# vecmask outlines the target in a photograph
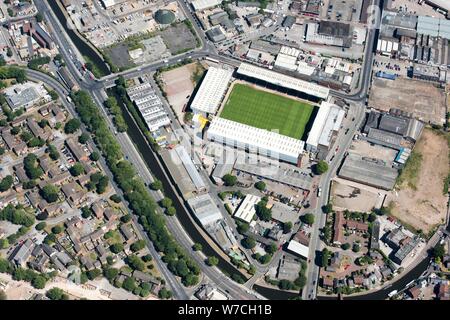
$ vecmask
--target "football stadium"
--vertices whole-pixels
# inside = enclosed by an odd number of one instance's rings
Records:
[[[261,129],[278,132],[280,134],[297,139],[301,139],[314,109],[312,105],[280,95],[265,91],[240,83],[235,83],[219,117],[244,124]]]

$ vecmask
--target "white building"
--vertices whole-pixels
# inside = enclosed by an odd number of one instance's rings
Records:
[[[219,5],[223,1],[217,0],[195,0],[191,2],[191,4],[195,11],[199,11],[214,7]]]
[[[147,125],[150,131],[155,131],[162,127],[170,124],[170,119],[165,111],[161,100],[155,92],[149,82],[145,82],[133,86],[127,89],[128,96],[134,103],[139,110]]]
[[[189,205],[192,209],[195,215],[202,225],[205,226],[215,223],[219,220],[222,219],[222,215],[220,211],[209,194],[205,194],[194,198],[189,199],[188,202]]]
[[[312,152],[318,152],[319,146],[323,146],[327,151],[330,147],[333,134],[338,131],[340,127],[345,116],[345,111],[335,105],[328,102],[322,102],[318,112],[315,119],[314,123],[309,133],[308,138],[306,142],[306,150]]]
[[[7,102],[13,111],[21,108],[28,109],[42,100],[46,102],[52,101],[50,96],[44,87],[42,83],[27,82],[22,84],[17,84],[9,87],[4,90],[6,97]]]
[[[257,153],[272,158],[292,163],[297,164],[299,156],[304,151],[304,142],[300,140],[285,136],[275,132],[257,128],[222,118],[216,117],[211,121],[207,134],[209,140],[235,147],[245,150],[251,153]]]
[[[267,69],[251,65],[246,63],[242,63],[238,68],[237,73],[248,77],[257,79],[276,85],[280,86],[284,88],[290,89],[323,99],[327,98],[329,94],[329,89],[325,87],[312,83],[289,76]]]
[[[275,63],[275,67],[281,68],[292,71],[296,71],[298,67],[297,64],[297,57],[290,55],[279,53],[277,56]]]
[[[292,252],[306,259],[308,259],[309,249],[308,247],[295,240],[291,240],[288,245],[287,249]]]
[[[256,213],[255,205],[260,201],[261,201],[261,197],[254,195],[248,194],[242,202],[239,207],[236,211],[234,215],[235,218],[242,220],[248,223],[250,223],[253,219]]]
[[[191,105],[192,110],[197,113],[209,113],[214,114],[216,113],[225,94],[232,76],[233,71],[220,68],[210,67],[198,91],[195,96],[193,101]]]

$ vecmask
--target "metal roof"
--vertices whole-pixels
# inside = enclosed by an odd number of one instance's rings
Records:
[[[325,87],[289,76],[272,71],[271,70],[255,66],[246,63],[242,63],[239,67],[237,71],[238,73],[249,77],[254,78],[276,85],[289,89],[291,89],[308,94],[309,95],[325,99],[329,96],[329,89]]]

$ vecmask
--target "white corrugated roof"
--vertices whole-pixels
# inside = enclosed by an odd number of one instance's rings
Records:
[[[202,82],[200,87],[190,107],[195,111],[210,113],[215,113],[219,107],[223,97],[227,89],[232,76],[232,71],[214,67],[210,67],[208,70],[206,75]]]
[[[214,7],[220,4],[222,2],[219,0],[195,0],[191,2],[192,5],[196,11],[199,10],[203,10],[209,8]]]
[[[287,249],[307,259],[308,259],[309,252],[309,248],[295,240],[291,240],[288,245]]]
[[[244,149],[248,148],[250,152],[264,154],[273,158],[278,158],[285,161],[296,163],[298,156],[304,151],[304,142],[300,140],[285,136],[275,132],[257,128],[229,120],[223,118],[215,117],[211,122],[210,126],[207,133],[208,139],[234,146]]]
[[[297,65],[296,64],[297,58],[293,56],[281,53],[279,54],[278,54],[275,62],[275,66],[289,70],[294,71],[297,69]]]
[[[242,202],[237,210],[234,215],[235,218],[238,218],[249,223],[251,222],[253,218],[256,213],[255,205],[261,200],[261,197],[254,195],[248,194]]]
[[[324,99],[328,97],[329,93],[329,89],[325,87],[312,83],[266,69],[248,64],[243,62],[239,67],[237,71],[240,74],[250,77],[258,79],[286,88],[295,90],[301,92]]]

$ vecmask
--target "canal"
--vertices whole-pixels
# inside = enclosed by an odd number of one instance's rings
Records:
[[[185,201],[183,206],[180,199],[175,192],[174,185],[179,193],[176,181],[169,175],[171,181],[168,180],[162,169],[158,164],[156,157],[159,157],[160,162],[167,173],[168,170],[160,157],[153,152],[146,139],[124,104],[119,97],[115,94],[115,90],[109,88],[108,95],[115,95],[122,110],[123,115],[128,127],[127,132],[150,170],[153,176],[162,182],[165,195],[173,200],[173,205],[176,209],[178,219],[186,232],[194,242],[202,244],[202,252],[207,256],[216,256],[219,260],[218,266],[226,275],[239,274],[244,280],[248,278],[234,266],[215,251],[211,246],[209,242],[205,240],[196,227],[190,217],[187,211],[188,205]]]
[[[111,74],[109,67],[96,50],[93,49],[85,40],[81,39],[79,35],[75,31],[68,27],[67,21],[65,16],[57,2],[58,0],[47,0],[52,10],[55,14],[60,23],[63,27],[66,33],[67,33],[79,52],[92,63],[96,66],[96,67],[103,75],[107,75]]]
[[[287,300],[296,299],[300,297],[301,297],[301,292],[299,293],[284,291],[267,287],[254,284],[252,288],[258,293],[270,300]]]

